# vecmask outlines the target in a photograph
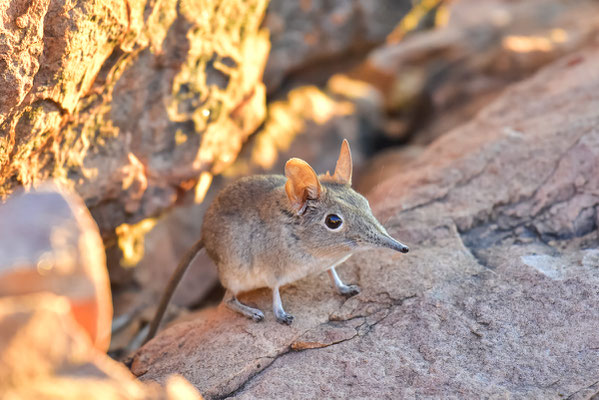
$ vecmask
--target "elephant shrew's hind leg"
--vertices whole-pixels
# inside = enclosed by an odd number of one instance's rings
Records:
[[[258,322],[264,320],[264,314],[259,309],[253,308],[243,304],[238,300],[234,294],[227,290],[223,299],[223,301],[228,308]]]

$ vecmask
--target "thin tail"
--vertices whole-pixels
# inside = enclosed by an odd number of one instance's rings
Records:
[[[164,291],[160,301],[159,306],[153,319],[150,325],[149,332],[144,340],[144,344],[154,337],[159,327],[169,302],[186,270],[200,250],[204,247],[201,238],[189,249],[181,260],[172,276],[171,277]]]

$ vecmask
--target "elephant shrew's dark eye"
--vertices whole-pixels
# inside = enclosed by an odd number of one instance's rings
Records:
[[[339,228],[340,227],[341,227],[343,221],[342,220],[338,215],[334,214],[330,214],[326,216],[325,223],[327,227],[334,230]]]

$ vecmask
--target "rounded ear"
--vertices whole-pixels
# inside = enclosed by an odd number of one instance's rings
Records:
[[[351,185],[352,181],[352,175],[353,165],[352,161],[351,152],[347,139],[344,139],[342,143],[340,152],[333,177],[336,180],[341,183]]]
[[[288,179],[285,185],[286,192],[292,206],[299,214],[303,213],[306,207],[307,200],[310,199],[314,200],[319,198],[322,191],[321,185],[315,172],[309,164],[302,160],[297,158],[293,158],[288,160],[285,166],[285,174]]]

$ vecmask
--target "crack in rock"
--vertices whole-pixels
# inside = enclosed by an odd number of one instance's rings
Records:
[[[390,313],[393,308],[399,306],[406,300],[411,299],[416,297],[416,295],[408,296],[397,299],[392,299],[388,292],[382,292],[378,294],[385,293],[392,301],[389,303],[381,303],[389,306],[370,314],[351,317],[347,319],[332,320],[323,323],[306,331],[297,338],[282,352],[272,357],[265,357],[272,360],[268,364],[255,373],[251,375],[245,380],[234,390],[226,394],[212,398],[220,400],[232,397],[243,392],[248,385],[255,379],[266,372],[273,364],[278,359],[292,352],[300,352],[306,350],[316,350],[329,347],[352,340],[359,336],[364,336],[371,332],[372,328],[384,320]],[[374,321],[369,321],[368,318],[378,314]]]
[[[570,400],[581,399],[583,398],[588,399],[595,400],[595,399],[599,393],[598,391],[599,389],[599,381],[596,381],[591,384],[590,385],[578,390],[575,392],[571,394],[566,397],[566,400]],[[585,393],[581,394],[581,396],[575,396],[581,392],[585,391],[589,391],[590,390],[595,393],[589,395]]]

